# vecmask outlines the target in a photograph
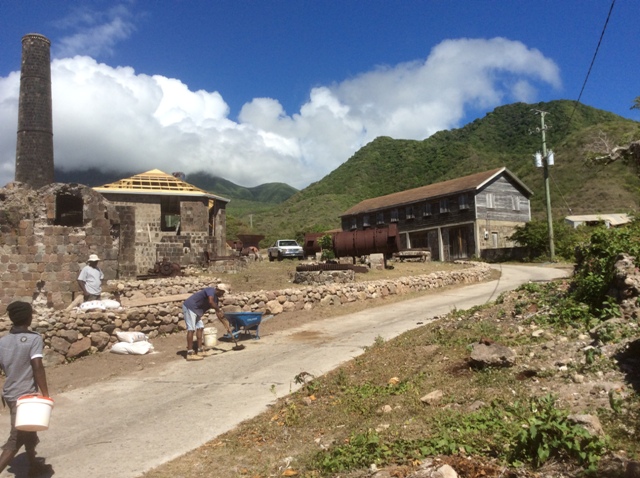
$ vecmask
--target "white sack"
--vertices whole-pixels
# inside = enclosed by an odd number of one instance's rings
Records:
[[[144,333],[135,331],[127,332],[129,331],[116,331],[116,335],[119,341],[120,342],[131,343],[143,341],[147,341],[147,337]]]
[[[117,342],[111,347],[110,352],[118,354],[124,354],[141,355],[149,353],[153,351],[153,346],[150,342],[146,341],[140,341],[131,343],[123,342]]]

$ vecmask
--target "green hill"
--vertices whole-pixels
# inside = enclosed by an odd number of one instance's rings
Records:
[[[200,188],[230,199],[239,199],[249,201],[274,204],[282,202],[294,195],[298,190],[284,183],[267,183],[254,187],[249,188],[240,186],[220,177],[211,176],[203,172],[199,172],[189,174],[186,181]]]
[[[620,163],[597,167],[585,161],[591,144],[604,133],[617,145],[640,139],[640,123],[607,112],[569,101],[561,100],[547,103],[529,104],[519,103],[503,106],[459,129],[439,132],[424,140],[398,140],[387,137],[379,137],[359,150],[347,161],[321,180],[309,186],[282,203],[265,210],[251,212],[251,233],[266,235],[265,244],[279,237],[302,237],[304,233],[339,228],[339,214],[361,200],[458,177],[498,167],[506,166],[534,191],[532,213],[534,217],[544,217],[544,188],[542,170],[534,166],[533,155],[542,149],[541,133],[534,131],[540,124],[540,116],[531,110],[545,110],[547,148],[555,152],[555,166],[550,167],[552,204],[554,217],[576,214],[637,211],[640,205],[640,179],[632,165]],[[230,233],[247,231],[247,217],[235,215]]]

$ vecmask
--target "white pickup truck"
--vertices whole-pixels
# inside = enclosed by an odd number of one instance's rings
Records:
[[[269,261],[273,261],[276,259],[280,261],[285,258],[294,258],[296,257],[300,260],[304,258],[303,248],[294,240],[278,240],[267,250]]]

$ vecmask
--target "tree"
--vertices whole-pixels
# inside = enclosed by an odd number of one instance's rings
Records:
[[[640,174],[640,140],[633,141],[625,146],[617,146],[614,141],[605,133],[600,131],[594,139],[584,147],[587,162],[598,164],[607,165],[620,160],[634,165]],[[637,107],[640,109],[640,96],[636,100]]]

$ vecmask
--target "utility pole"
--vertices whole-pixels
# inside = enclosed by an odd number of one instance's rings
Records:
[[[552,151],[547,152],[546,145],[546,139],[545,134],[547,127],[545,124],[544,119],[547,112],[539,110],[533,110],[536,114],[540,114],[541,120],[541,128],[536,128],[536,132],[541,132],[542,138],[542,155],[538,152],[535,157],[536,159],[536,166],[543,167],[543,171],[545,191],[548,228],[549,250],[550,258],[551,262],[555,262],[555,253],[553,227],[550,193],[549,178],[549,166],[554,164],[554,155]]]

